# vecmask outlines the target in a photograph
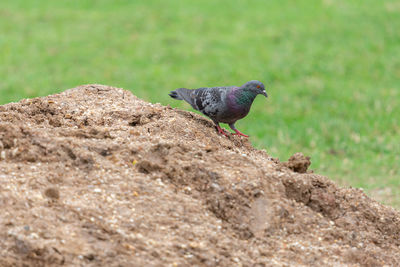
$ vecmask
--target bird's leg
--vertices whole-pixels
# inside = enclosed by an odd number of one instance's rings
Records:
[[[231,135],[237,135],[246,137],[250,137],[247,135],[242,133],[238,130],[236,128],[234,125],[234,123],[230,124],[229,123],[230,128],[234,131],[236,132]]]
[[[215,123],[218,131],[219,133],[227,137],[229,136],[225,133],[225,132],[219,125],[218,123]]]

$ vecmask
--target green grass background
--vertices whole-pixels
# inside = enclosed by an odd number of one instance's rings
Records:
[[[188,109],[188,105],[168,98],[167,92],[178,87],[196,88],[205,86],[240,85],[249,80],[258,79],[265,83],[270,97],[267,102],[263,97],[257,98],[248,117],[236,124],[239,129],[250,135],[254,146],[265,149],[273,156],[285,160],[295,152],[300,151],[312,157],[312,168],[344,185],[362,187],[382,201],[400,207],[399,187],[400,183],[400,118],[400,2],[396,0],[269,0],[222,0],[181,1],[153,0],[142,1],[126,0],[36,0],[8,0],[0,2],[0,104],[29,97],[43,96],[88,83],[99,83],[130,89],[135,95],[150,101]]]

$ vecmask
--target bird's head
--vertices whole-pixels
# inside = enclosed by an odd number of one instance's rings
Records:
[[[264,85],[262,82],[255,80],[253,80],[248,82],[243,85],[242,86],[243,89],[246,89],[256,94],[261,94],[265,96],[265,97],[269,97],[268,96],[265,89]]]

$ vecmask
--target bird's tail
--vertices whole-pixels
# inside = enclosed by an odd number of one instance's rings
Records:
[[[176,91],[171,91],[169,94],[169,96],[175,99],[179,100],[183,100],[183,98],[179,95],[177,91],[175,90]]]
[[[173,98],[179,100],[184,100],[190,104],[193,108],[197,109],[196,105],[194,103],[194,94],[191,93],[196,90],[192,90],[184,88],[180,88],[173,91],[171,91],[169,95]]]

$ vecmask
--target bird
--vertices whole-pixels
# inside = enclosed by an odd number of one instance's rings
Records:
[[[261,94],[267,98],[268,96],[263,83],[257,80],[253,80],[247,82],[241,86],[210,87],[206,87],[194,89],[180,88],[170,92],[169,96],[178,100],[184,100],[188,103],[195,109],[201,112],[213,121],[219,133],[225,136],[228,136],[219,124],[224,123],[228,124],[230,128],[234,131],[233,135],[248,137],[249,136],[241,132],[235,127],[235,123],[240,119],[244,118],[248,113],[253,102],[257,95]]]

